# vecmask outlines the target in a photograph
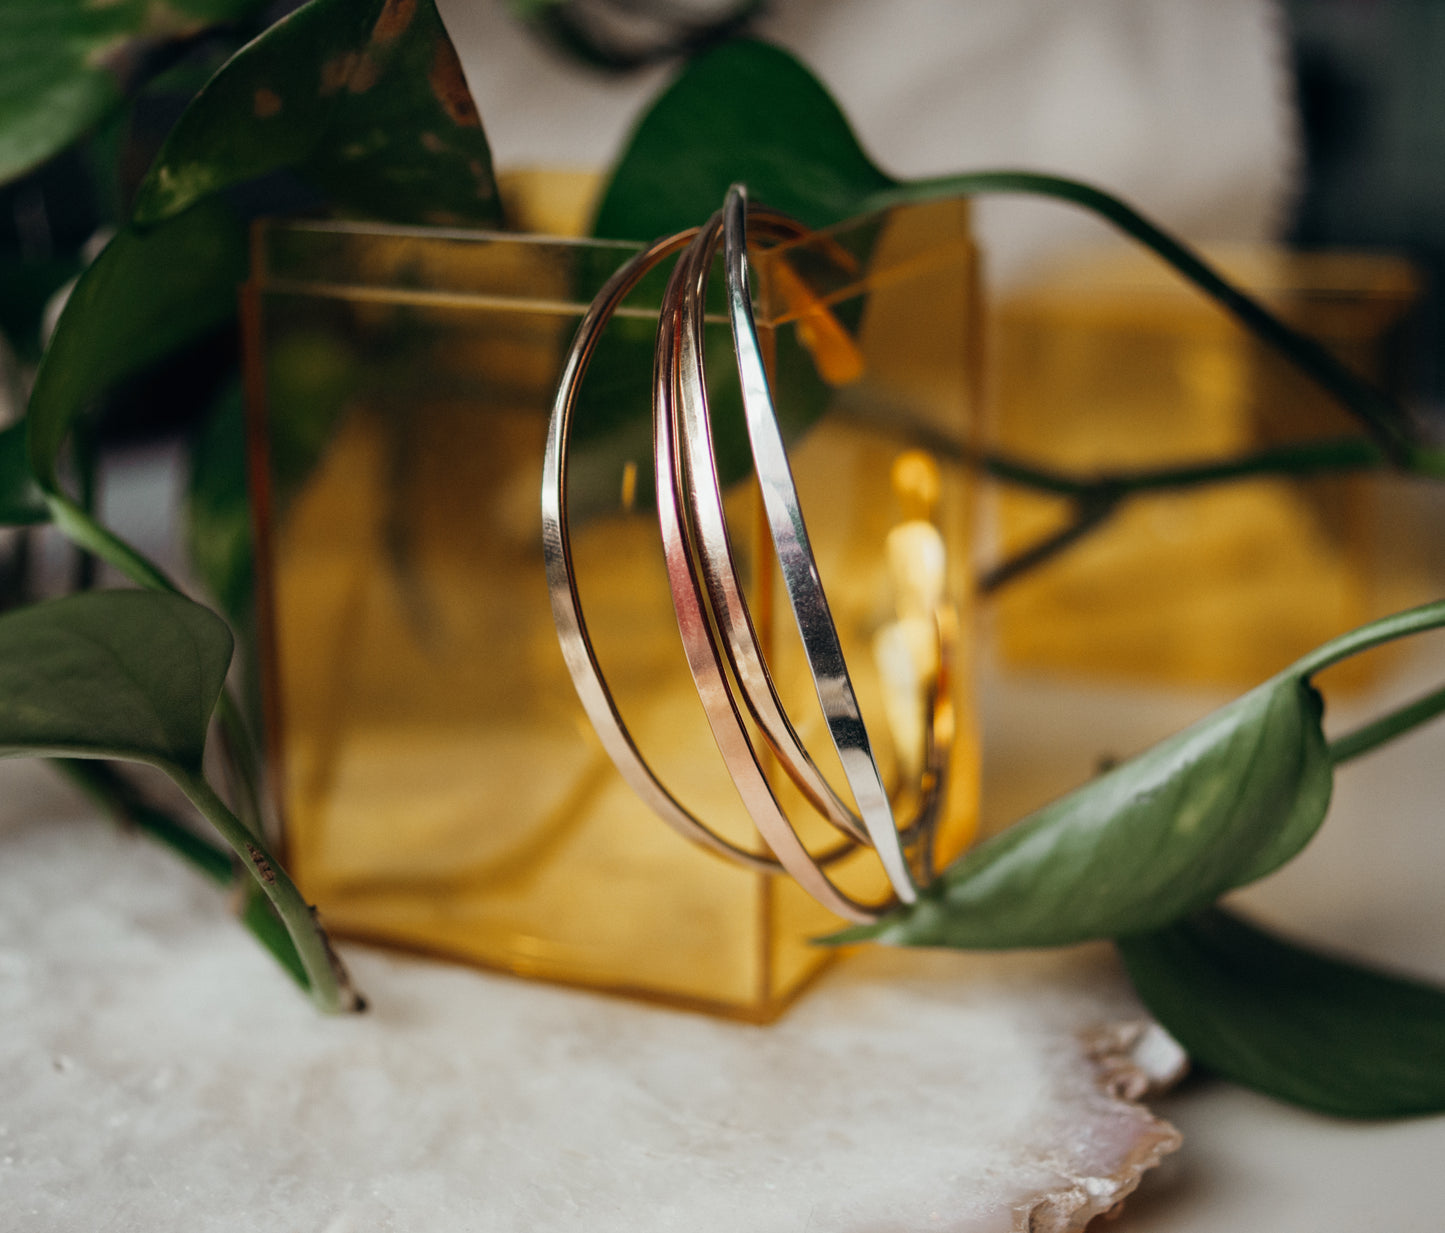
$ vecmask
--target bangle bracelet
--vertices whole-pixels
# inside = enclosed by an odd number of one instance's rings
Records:
[[[852,899],[832,883],[789,822],[767,777],[733,695],[709,615],[706,593],[722,580],[716,571],[702,579],[694,561],[696,522],[693,477],[687,473],[677,438],[684,389],[695,404],[706,399],[700,384],[685,379],[700,357],[701,311],[690,314],[698,335],[683,330],[685,297],[700,301],[721,230],[720,216],[714,217],[679,260],[669,281],[660,318],[654,377],[654,444],[658,515],[670,589],[685,653],[703,708],[727,769],[755,826],[783,868],[819,902],[847,920],[869,920],[875,910]],[[715,486],[712,453],[708,447],[707,465]],[[731,566],[724,527],[721,546]]]
[[[659,331],[659,367],[674,376],[678,405],[655,412],[658,426],[672,422],[676,439],[670,450],[696,531],[690,557],[669,549],[670,578],[679,578],[681,563],[695,559],[712,600],[715,625],[725,637],[733,675],[751,714],[767,737],[770,726],[762,704],[778,702],[758,649],[729,548],[708,422],[702,327],[707,277],[722,231],[727,237],[728,300],[754,463],[774,542],[817,693],[854,796],[864,805],[864,824],[899,900],[907,902],[916,894],[906,846],[912,846],[919,879],[930,880],[932,837],[944,794],[954,724],[947,688],[957,617],[942,598],[932,606],[937,667],[929,683],[927,714],[922,721],[925,743],[917,816],[901,835],[858,706],[812,552],[764,370],[746,282],[746,202],[741,191],[730,192],[721,223],[715,218],[694,241],[673,281],[685,290],[680,307],[670,289]],[[749,748],[740,724],[728,725],[728,710],[714,702],[708,714],[735,782],[760,776],[755,755],[746,763],[737,750]],[[773,848],[797,879],[824,902],[826,877],[804,850],[785,850]],[[673,585],[684,641],[696,640],[690,663],[705,656],[708,641],[694,625],[690,589]],[[773,737],[768,738],[784,769],[807,794],[804,771],[817,771],[804,752],[797,760]],[[771,840],[776,802],[756,791],[745,795],[759,829]],[[769,211],[753,210],[769,239],[797,240],[801,229]],[[710,672],[697,682],[706,707],[720,673]],[[667,449],[658,447],[658,488],[663,489]],[[676,361],[665,355],[673,337],[681,344]],[[874,915],[884,908],[851,904],[852,909]],[[753,655],[759,665],[755,675],[743,669]],[[659,377],[657,391],[665,398],[668,385]]]
[[[688,266],[664,299],[658,339],[658,368],[672,376],[670,382],[657,378],[657,422],[673,436],[669,448],[659,448],[656,462],[661,474],[663,456],[672,454],[680,506],[688,515],[689,540],[700,568],[714,622],[722,638],[727,662],[746,708],[763,737],[806,799],[836,828],[860,842],[869,841],[863,825],[814,764],[786,714],[762,653],[730,548],[724,504],[711,435],[703,357],[704,300],[709,269],[722,237],[719,215],[701,233],[678,267]],[[795,240],[806,234],[802,227],[786,217],[761,210],[763,229],[771,240]]]
[[[543,554],[550,601],[561,650],[581,703],[603,747],[626,782],[650,808],[679,833],[713,851],[753,869],[773,874],[784,870],[776,858],[750,851],[721,837],[683,806],[658,778],[639,751],[622,718],[596,658],[579,597],[571,551],[566,495],[571,424],[580,384],[606,324],[619,305],[643,277],[661,261],[686,246],[697,232],[695,228],[655,242],[612,275],[584,314],[566,356],[552,410],[544,454],[541,502]],[[855,845],[849,843],[819,858],[830,863],[848,853]]]
[[[746,244],[749,218],[762,239],[793,242],[808,234],[800,224],[772,210],[748,206],[742,190],[734,188],[721,212],[704,226],[655,242],[610,278],[582,319],[564,364],[547,439],[542,498],[544,556],[554,617],[568,670],[604,748],[630,786],[677,831],[726,857],[766,872],[786,871],[822,904],[849,920],[871,920],[897,903],[914,901],[917,883],[932,880],[932,838],[945,794],[953,721],[948,689],[957,617],[939,592],[925,607],[935,643],[935,661],[924,687],[916,817],[900,831],[860,711],[810,544],[771,395],[748,294]],[[690,672],[727,770],[771,856],[752,852],[722,838],[678,801],[645,762],[618,710],[592,647],[578,593],[568,531],[566,489],[571,422],[581,382],[606,321],[645,274],[680,249],[660,311],[653,375],[653,415],[657,510],[670,591]],[[777,556],[815,688],[860,819],[822,775],[787,716],[761,650],[731,550],[710,425],[705,379],[704,308],[709,272],[719,248],[724,249],[729,313],[753,460]],[[743,710],[782,768],[810,805],[844,836],[839,844],[814,856],[780,806]],[[875,848],[893,891],[882,904],[861,904],[834,884],[825,869],[863,844]],[[910,534],[938,537],[930,523]]]

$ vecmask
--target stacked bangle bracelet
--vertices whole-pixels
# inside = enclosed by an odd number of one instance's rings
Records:
[[[861,713],[806,528],[765,368],[749,291],[748,233],[770,242],[792,242],[808,234],[800,223],[769,209],[748,205],[743,188],[732,188],[721,211],[705,224],[652,243],[612,276],[584,315],[563,364],[544,454],[542,501],[543,547],[548,586],[563,656],[589,720],[623,778],[660,817],[683,835],[748,868],[789,874],[823,905],[848,920],[869,921],[899,902],[911,902],[932,874],[932,838],[945,795],[952,724],[948,682],[957,621],[940,588],[927,615],[936,642],[933,670],[925,690],[924,738],[915,816],[900,829]],[[581,384],[608,319],[647,273],[677,253],[660,312],[654,363],[652,403],[657,514],[672,601],[691,675],[726,768],[769,853],[758,853],[729,841],[684,806],[649,765],[626,726],[600,667],[584,617],[571,550],[566,499],[571,432]],[[845,801],[817,767],[784,709],[762,650],[731,549],[709,415],[704,348],[704,308],[709,275],[719,249],[723,250],[727,303],[753,465],[780,570],[819,702],[857,810]],[[840,835],[825,851],[813,853],[788,818],[766,773],[760,741],[805,799]],[[880,903],[863,903],[840,888],[828,868],[863,845],[876,851],[892,892]]]

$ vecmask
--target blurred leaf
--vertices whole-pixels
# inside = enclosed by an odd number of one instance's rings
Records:
[[[144,74],[148,59],[166,44],[193,37],[211,25],[235,20],[261,8],[265,0],[108,0],[6,0],[0,7],[0,182],[11,179],[57,153],[119,106]]]
[[[334,330],[296,328],[277,340],[267,356],[266,377],[268,400],[286,413],[271,416],[268,429],[276,504],[283,509],[314,469],[334,436],[339,419],[358,388],[374,377],[354,343]],[[405,380],[413,380],[408,370]]]
[[[1154,933],[1119,940],[1118,945],[1133,984],[1148,1008],[1196,1061],[1231,1080],[1292,1103],[1337,1116],[1373,1118],[1445,1113],[1445,989],[1380,973],[1288,943],[1225,911],[1214,909]]]
[[[57,470],[60,453],[76,418],[117,380],[137,373],[189,341],[225,322],[235,312],[235,287],[246,274],[247,255],[245,233],[240,221],[224,203],[210,200],[146,234],[128,228],[120,232],[81,277],[64,310],[38,372],[29,407],[31,466],[44,489],[59,492]]]
[[[341,207],[396,222],[491,223],[501,218],[489,148],[454,50],[431,0],[311,0],[237,53],[201,91],[171,133],[137,195],[134,218],[140,225],[154,225],[223,188],[286,168],[295,169]]]
[[[188,556],[208,591],[238,631],[251,627],[254,583],[246,414],[240,382],[231,382],[220,397],[192,445],[186,503]],[[282,509],[317,464],[333,434],[335,423],[364,375],[359,358],[331,332],[295,330],[276,340],[267,357],[267,390],[271,402],[286,412],[272,417],[267,429],[274,502]]]
[[[590,68],[620,73],[695,53],[738,36],[764,7],[764,0],[737,0],[733,3],[679,6],[667,2],[645,4],[632,0],[512,0],[513,11],[554,46]]]
[[[49,520],[49,510],[42,493],[31,474],[26,453],[26,425],[22,420],[0,430],[0,525],[31,525]]]
[[[34,363],[41,354],[41,327],[45,310],[52,296],[80,272],[81,263],[77,257],[68,255],[41,260],[25,260],[13,254],[0,254],[0,330],[11,342],[22,359]]]
[[[186,533],[189,558],[204,586],[233,624],[249,625],[254,586],[252,531],[247,479],[247,448],[244,406],[239,383],[230,384],[195,440],[190,457],[190,474],[186,500]]]
[[[875,167],[864,153],[841,110],[821,84],[788,53],[762,43],[741,41],[724,45],[696,59],[652,105],[632,135],[599,204],[593,232],[600,237],[646,241],[704,221],[721,207],[727,189],[734,181],[745,181],[754,199],[785,212],[816,229],[864,213],[868,195],[895,187],[898,182]]]
[[[1228,890],[1260,878],[1288,860],[1312,837],[1324,817],[1332,788],[1332,766],[1320,725],[1322,703],[1306,680],[1285,673],[1038,811],[970,851],[943,872],[915,903],[871,925],[845,931],[836,940],[875,939],[896,944],[988,948],[1050,946],[1148,931],[1202,909]]]
[[[178,596],[138,591],[92,591],[12,611],[0,617],[0,756],[113,757],[199,774],[209,723],[230,663],[233,638],[222,620],[208,610]]]

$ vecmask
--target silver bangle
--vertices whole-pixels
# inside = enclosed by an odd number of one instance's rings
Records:
[[[916,899],[916,881],[931,881],[933,835],[944,797],[953,722],[948,685],[957,619],[946,601],[934,611],[938,668],[929,684],[917,815],[900,831],[861,715],[810,544],[768,385],[748,291],[746,246],[749,215],[766,239],[788,242],[807,234],[800,224],[771,210],[748,206],[742,190],[733,188],[722,211],[704,226],[656,242],[612,276],[584,315],[563,367],[547,439],[542,492],[543,543],[549,591],[563,655],[589,719],[621,775],[648,805],[681,834],[755,870],[788,873],[826,907],[850,920],[871,920],[898,902]],[[622,719],[595,656],[578,594],[568,532],[566,486],[571,421],[582,379],[605,323],[638,281],[661,261],[685,248],[670,277],[660,313],[653,376],[654,459],[659,524],[672,599],[690,671],[725,765],[771,856],[759,855],[724,839],[680,803],[647,764]],[[862,818],[857,817],[819,771],[786,714],[763,656],[732,555],[710,427],[704,368],[704,302],[710,268],[720,246],[724,249],[729,312],[752,454],[772,537],[820,705]],[[844,836],[839,844],[814,857],[778,802],[740,703],[785,772],[810,804]],[[894,893],[882,904],[861,904],[834,884],[825,869],[863,842],[876,850]]]
[[[563,656],[582,705],[603,747],[626,782],[655,813],[682,835],[723,856],[761,872],[778,873],[784,868],[774,857],[749,851],[722,838],[681,804],[655,774],[638,749],[620,713],[598,663],[582,609],[572,557],[566,497],[571,424],[581,382],[603,330],[619,304],[654,266],[692,241],[696,228],[653,243],[611,276],[583,316],[567,353],[552,410],[544,454],[541,502],[543,552],[550,602]],[[854,845],[848,844],[820,858],[831,862],[850,852]]]

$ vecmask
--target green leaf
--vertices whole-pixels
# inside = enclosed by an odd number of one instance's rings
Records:
[[[646,241],[703,222],[721,207],[728,186],[744,180],[755,199],[788,213],[811,227],[823,227],[864,212],[869,195],[895,187],[898,182],[875,167],[862,150],[842,112],[822,85],[788,53],[763,43],[739,40],[697,57],[651,107],[631,137],[600,201],[592,232],[600,237]]]
[[[80,278],[65,307],[39,369],[26,416],[30,469],[44,492],[53,520],[71,540],[115,566],[138,584],[157,590],[176,591],[175,585],[160,569],[98,523],[62,491],[59,476],[60,455],[79,416],[116,382],[150,366],[189,341],[220,326],[235,313],[235,285],[246,275],[247,249],[244,228],[233,212],[221,201],[206,201],[149,233],[127,228],[119,233]]]
[[[254,587],[252,530],[247,478],[247,448],[244,404],[239,383],[229,385],[195,440],[190,457],[190,476],[186,499],[186,533],[188,556],[207,590],[234,625],[249,626]]]
[[[369,379],[375,379],[376,370],[361,353],[365,347],[335,330],[294,328],[276,340],[267,353],[266,382],[268,404],[285,411],[271,416],[267,426],[276,508],[284,510],[310,476],[333,439],[347,406]],[[412,380],[409,371],[403,379]]]
[[[20,609],[0,616],[0,756],[106,757],[143,762],[198,775],[211,716],[224,683],[232,652],[232,636],[223,621],[210,611],[179,596],[137,591],[92,591]]]
[[[26,425],[22,420],[0,430],[0,525],[29,525],[48,521],[49,510],[42,493],[30,471],[26,451]]]
[[[1325,815],[1332,787],[1332,766],[1320,724],[1322,706],[1318,695],[1302,677],[1285,675],[1266,683],[1186,729],[1026,818],[968,853],[943,872],[914,905],[833,939],[976,948],[1049,946],[1147,931],[1202,909],[1228,890],[1258,879],[1287,861],[1311,838]]]
[[[244,228],[232,210],[217,200],[202,204],[147,234],[128,228],[117,234],[81,277],[67,303],[39,369],[28,407],[30,467],[47,493],[59,493],[57,470],[60,453],[76,418],[117,381],[141,371],[184,344],[220,326],[235,313],[235,286],[246,274],[247,252]]]
[[[60,151],[124,101],[153,52],[169,43],[193,37],[212,24],[234,20],[262,7],[263,0],[145,0],[6,0],[0,8],[0,182],[11,179]]]
[[[1225,911],[1214,909],[1155,933],[1120,940],[1118,946],[1134,986],[1149,1009],[1198,1063],[1236,1082],[1306,1108],[1345,1117],[1393,1117],[1445,1112],[1445,989],[1367,969],[1283,941]]]
[[[148,226],[175,215],[222,188],[284,169],[295,169],[341,207],[398,222],[493,223],[501,218],[489,148],[454,50],[431,0],[311,0],[237,53],[200,92],[172,131],[136,196],[134,220]]]
[[[42,353],[41,328],[45,310],[52,296],[81,271],[81,261],[74,255],[68,253],[43,259],[32,259],[13,252],[0,252],[0,330],[23,362],[34,363]]]
[[[1437,601],[1369,622],[1322,645],[1270,680],[1188,728],[1035,813],[972,850],[946,869],[915,904],[827,939],[838,943],[872,939],[900,944],[984,948],[1062,945],[1087,939],[1147,933],[1202,910],[1227,891],[1267,875],[1294,856],[1315,833],[1328,807],[1336,758],[1360,745],[1373,748],[1378,727],[1394,735],[1435,717],[1442,709],[1434,693],[1330,747],[1321,732],[1322,702],[1308,679],[1333,664],[1393,640],[1445,627],[1445,601]]]

